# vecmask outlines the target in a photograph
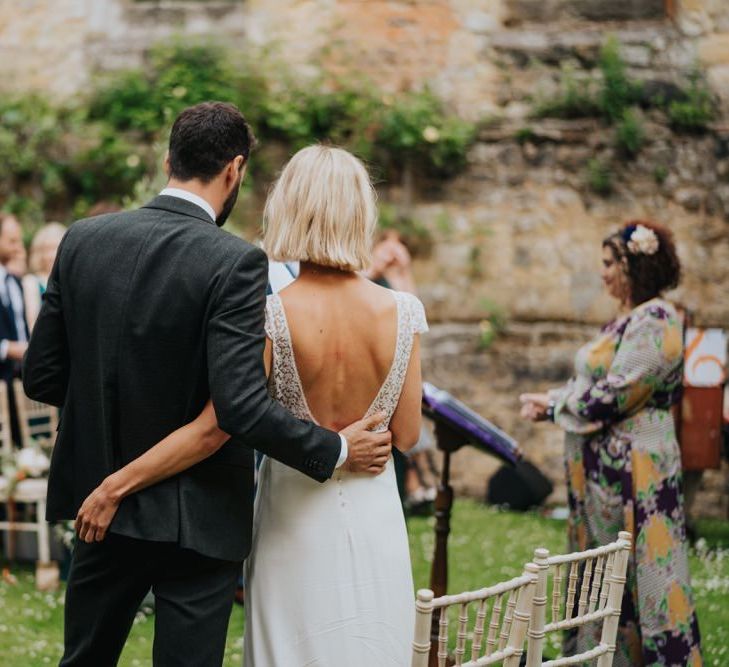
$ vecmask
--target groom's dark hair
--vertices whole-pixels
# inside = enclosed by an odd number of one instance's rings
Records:
[[[256,140],[245,118],[235,105],[222,102],[204,102],[185,109],[176,118],[171,131],[169,145],[169,165],[171,177],[183,181],[198,179],[204,182],[209,182],[222,171],[225,166],[238,155],[242,155],[247,162],[251,150],[255,147]]]

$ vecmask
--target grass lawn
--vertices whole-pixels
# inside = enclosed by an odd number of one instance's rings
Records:
[[[554,553],[563,551],[565,543],[565,524],[533,514],[518,514],[498,511],[471,501],[461,500],[455,505],[450,543],[450,590],[454,592],[481,587],[519,574],[536,546],[544,546]],[[46,594],[35,591],[30,569],[15,569],[18,585],[0,584],[0,663],[4,667],[31,667],[57,663],[61,652],[63,601],[63,593]],[[707,521],[699,524],[699,532],[704,538],[691,556],[691,567],[702,635],[705,665],[729,666],[729,522]],[[429,518],[411,518],[408,523],[416,588],[427,586],[433,545],[433,520]],[[139,614],[120,661],[124,667],[151,665],[153,618]],[[226,667],[240,667],[242,658],[243,611],[236,606],[231,617],[225,661]]]

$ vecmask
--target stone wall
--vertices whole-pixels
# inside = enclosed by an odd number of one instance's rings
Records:
[[[623,161],[615,156],[613,131],[593,121],[508,122],[484,131],[469,155],[469,168],[455,180],[419,194],[411,214],[429,229],[435,243],[416,265],[421,292],[432,315],[441,320],[480,320],[495,301],[514,319],[602,322],[610,315],[612,305],[603,293],[599,275],[601,240],[623,220],[650,217],[668,225],[675,233],[684,267],[683,286],[672,295],[694,311],[700,324],[729,327],[729,133],[715,132],[700,138],[679,136],[646,119],[649,140],[636,161]],[[615,192],[607,198],[592,194],[586,182],[587,164],[595,154],[609,163]],[[386,194],[390,201],[399,202],[403,191],[391,187]]]
[[[729,96],[729,7],[721,0],[489,0],[187,0],[0,0],[0,70],[4,87],[53,91],[65,97],[83,90],[95,72],[138,64],[151,44],[174,35],[209,36],[244,50],[252,45],[275,44],[284,60],[305,72],[324,67],[365,71],[393,91],[428,83],[445,96],[462,114],[480,117],[485,113],[503,113],[505,91],[513,81],[528,84],[543,71],[530,66],[591,52],[608,31],[617,33],[627,44],[626,55],[635,67],[645,69],[662,63],[676,77],[696,62],[705,66],[719,93]],[[508,56],[516,54],[530,74],[512,70]]]

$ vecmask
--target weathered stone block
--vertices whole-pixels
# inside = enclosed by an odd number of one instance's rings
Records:
[[[707,66],[729,64],[729,33],[718,34],[707,36],[699,41],[698,50],[699,57],[702,63]]]
[[[664,0],[571,0],[568,4],[569,9],[575,14],[591,20],[602,21],[623,20],[658,19],[666,17]]]
[[[697,211],[701,208],[705,198],[705,192],[701,189],[689,187],[679,188],[675,193],[674,197],[677,203],[678,203],[686,209],[690,211]]]

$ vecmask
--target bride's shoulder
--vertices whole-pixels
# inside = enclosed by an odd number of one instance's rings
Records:
[[[408,318],[412,324],[413,331],[418,334],[427,332],[429,328],[427,322],[424,305],[416,295],[406,292],[395,292],[396,298],[400,304],[401,309]]]

